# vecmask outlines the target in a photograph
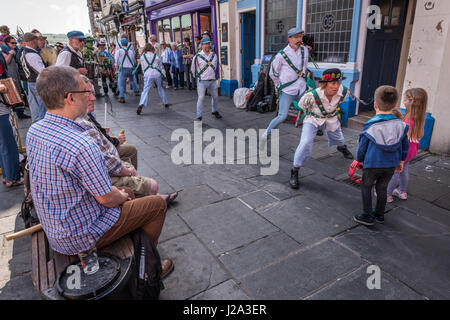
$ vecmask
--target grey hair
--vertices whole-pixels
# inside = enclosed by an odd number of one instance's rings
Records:
[[[90,82],[90,79],[84,75],[81,75],[82,80],[86,83]]]
[[[77,78],[81,74],[75,69],[68,66],[55,66],[55,65],[44,69],[38,76],[36,84],[37,92],[48,110],[60,109],[64,109],[64,100],[66,97],[66,93],[70,91],[76,91],[80,90],[80,85]]]
[[[156,35],[154,34],[152,34],[148,37],[151,38],[155,38],[156,41]]]

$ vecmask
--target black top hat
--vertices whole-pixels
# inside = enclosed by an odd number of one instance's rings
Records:
[[[340,69],[336,68],[331,68],[333,69],[328,69],[323,72],[323,75],[319,81],[320,82],[330,82],[344,80],[347,78],[345,76],[344,78],[344,73],[342,73]]]

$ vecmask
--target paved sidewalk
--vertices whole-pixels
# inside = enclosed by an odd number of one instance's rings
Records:
[[[327,146],[326,137],[317,137],[312,157],[301,170],[300,190],[292,190],[288,184],[292,159],[300,137],[300,130],[287,122],[280,126],[280,171],[275,176],[261,176],[259,165],[174,165],[171,160],[172,149],[178,142],[170,142],[173,129],[184,128],[193,134],[196,103],[196,92],[166,90],[170,105],[169,110],[164,108],[156,92],[152,89],[149,107],[139,116],[135,115],[139,97],[127,96],[127,104],[118,104],[113,97],[115,117],[108,117],[108,125],[114,134],[125,128],[128,141],[139,148],[139,174],[158,180],[161,193],[180,191],[177,205],[168,211],[159,246],[160,256],[173,258],[176,270],[164,281],[166,288],[161,294],[162,299],[450,299],[450,158],[421,153],[410,165],[410,181],[407,201],[397,200],[387,208],[386,223],[369,228],[355,224],[351,217],[362,209],[359,188],[349,183],[346,174],[351,161]],[[30,275],[30,236],[7,242],[3,235],[23,229],[23,223],[17,215],[23,196],[23,188],[7,189],[0,185],[0,299],[39,299],[32,286]],[[274,115],[237,110],[228,97],[220,97],[219,110],[225,118],[217,120],[210,113],[209,100],[203,118],[203,129],[216,128],[223,132],[228,128],[265,128]],[[366,285],[369,275],[366,268],[376,264],[381,270],[381,289],[369,290]],[[356,152],[358,131],[343,129],[351,151]],[[100,122],[104,122],[104,100],[99,98],[96,114]],[[24,136],[29,121],[21,123]]]

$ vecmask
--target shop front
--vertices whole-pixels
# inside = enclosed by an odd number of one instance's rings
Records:
[[[143,47],[148,40],[148,22],[144,10],[143,2],[135,1],[130,3],[129,12],[123,12],[121,5],[118,3],[113,3],[105,4],[103,10],[103,18],[99,21],[104,27],[104,32],[108,42],[118,41],[119,34],[125,33],[133,44],[137,47]]]
[[[194,43],[194,37],[199,36],[205,31],[211,32],[212,40],[217,55],[218,39],[216,32],[211,31],[217,30],[216,17],[216,0],[210,0],[145,0],[145,8],[150,26],[150,33],[157,35],[157,41],[174,42],[182,44],[185,38],[191,39],[191,43]]]

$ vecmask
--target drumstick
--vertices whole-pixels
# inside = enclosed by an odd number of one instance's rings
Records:
[[[120,132],[121,135],[125,134],[125,130],[123,128]]]
[[[9,241],[26,235],[31,234],[35,232],[39,231],[42,229],[42,225],[41,224],[37,224],[37,225],[31,227],[12,234],[6,236],[5,238]]]
[[[105,116],[104,123],[104,128],[108,127],[107,126],[107,108],[108,106],[106,101],[105,100],[105,105],[104,118]]]

